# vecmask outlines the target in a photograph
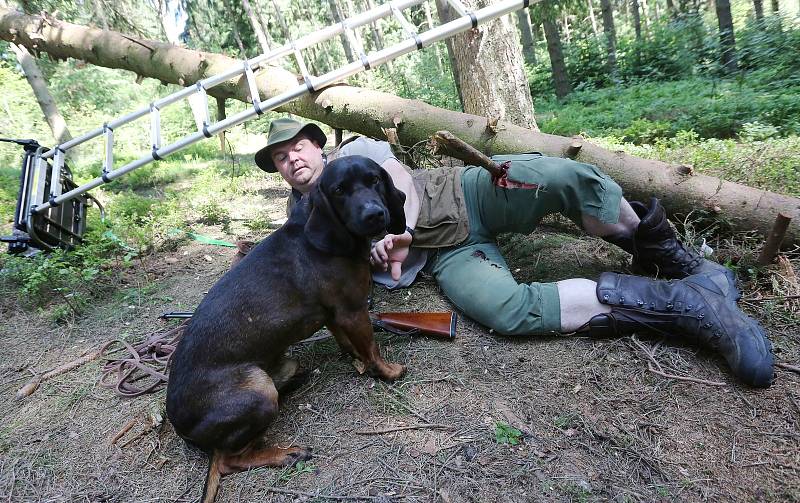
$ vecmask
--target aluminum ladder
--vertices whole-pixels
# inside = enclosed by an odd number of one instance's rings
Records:
[[[445,0],[460,17],[420,33],[402,12],[428,0],[393,0],[290,42],[269,52],[244,61],[224,72],[205,79],[119,118],[109,121],[85,134],[50,149],[40,147],[26,151],[14,228],[18,241],[16,251],[26,248],[28,244],[40,249],[51,249],[57,246],[72,246],[80,242],[85,226],[85,209],[92,197],[83,195],[90,190],[220,132],[245,122],[298,98],[408,53],[425,47],[542,0],[502,0],[472,12],[459,0]],[[224,82],[244,75],[253,104],[238,114],[213,123],[209,116],[207,90]],[[309,73],[301,51],[342,34],[346,36],[357,56],[342,67],[320,76],[314,76]],[[259,95],[254,73],[276,59],[294,56],[304,82],[286,92],[262,101]],[[114,167],[114,129],[149,116],[151,153],[120,167]],[[171,144],[162,145],[160,111],[165,107],[189,98],[199,105],[202,122],[198,122],[198,130]],[[100,176],[80,186],[72,183],[64,156],[69,150],[97,138],[104,142],[105,153]],[[398,21],[406,37],[398,43],[379,51],[365,54],[353,30],[390,15]],[[24,239],[25,246],[20,245],[20,239]]]

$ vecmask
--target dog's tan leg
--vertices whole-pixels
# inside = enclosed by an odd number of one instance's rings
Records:
[[[405,367],[401,365],[387,362],[383,359],[375,342],[372,326],[367,311],[362,311],[348,313],[338,313],[334,322],[327,325],[338,341],[343,338],[348,341],[359,359],[365,364],[367,372],[384,380],[391,381],[399,379],[406,371]]]
[[[277,446],[266,446],[260,442],[247,448],[244,452],[234,455],[226,454],[221,456],[219,463],[219,470],[221,474],[226,475],[254,468],[266,466],[271,467],[275,467],[292,466],[298,462],[311,459],[312,455],[311,450],[295,446],[286,448],[282,448]]]

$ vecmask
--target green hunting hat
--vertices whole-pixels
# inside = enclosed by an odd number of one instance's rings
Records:
[[[324,146],[327,139],[325,134],[316,124],[310,123],[305,124],[296,120],[289,118],[281,118],[271,122],[267,138],[267,144],[255,154],[255,161],[258,167],[266,172],[272,173],[276,172],[276,168],[272,160],[270,149],[277,144],[290,140],[302,132],[306,133],[309,137],[318,143],[320,147]]]

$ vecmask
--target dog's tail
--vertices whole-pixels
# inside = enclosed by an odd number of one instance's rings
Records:
[[[206,478],[204,483],[202,503],[214,503],[219,488],[221,477],[221,473],[219,467],[222,455],[218,451],[214,450],[211,454]]]

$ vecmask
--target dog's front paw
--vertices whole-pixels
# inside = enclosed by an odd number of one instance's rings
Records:
[[[280,464],[284,466],[293,466],[299,462],[309,460],[313,457],[312,448],[306,448],[295,446],[293,446],[288,448],[284,449],[285,453],[282,461]]]
[[[402,365],[393,363],[386,362],[384,367],[378,375],[382,379],[391,382],[395,381],[401,378],[406,372],[406,367]]]

